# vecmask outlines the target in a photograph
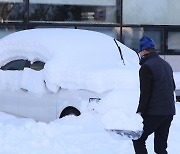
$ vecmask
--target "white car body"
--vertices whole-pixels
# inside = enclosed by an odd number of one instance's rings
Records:
[[[0,70],[0,111],[10,113],[18,116],[30,118],[40,121],[49,122],[58,118],[61,116],[62,112],[68,108],[73,108],[81,112],[82,107],[82,103],[86,102],[87,105],[90,98],[94,98],[98,100],[100,98],[107,92],[118,86],[123,86],[123,81],[127,79],[121,75],[122,73],[119,67],[123,67],[124,71],[126,66],[131,71],[135,66],[129,62],[124,66],[123,62],[120,58],[118,48],[112,38],[104,34],[90,31],[66,29],[34,29],[14,33],[0,40],[0,44],[2,47],[0,53],[0,67],[2,68],[12,61],[21,59],[30,61],[32,63],[37,61],[41,61],[45,63],[44,69],[41,71],[36,71],[26,68],[20,71],[8,70]],[[117,41],[119,46],[121,46],[122,50],[127,50],[133,54],[131,55],[127,55],[133,59],[137,60],[137,55],[129,49]],[[122,77],[122,81],[113,82],[119,78],[119,76],[114,75],[117,71]],[[68,56],[74,58],[74,59],[67,63]],[[34,92],[35,88],[42,90],[44,92]],[[68,53],[73,47],[76,53],[72,52],[71,54]],[[38,73],[43,75],[36,79],[36,75],[38,77]],[[111,77],[105,77],[109,74],[112,74]],[[87,61],[87,66],[82,64]],[[67,42],[68,38],[69,39],[74,41]],[[63,51],[55,51],[60,48]],[[77,55],[81,55],[83,57],[76,57]],[[55,35],[56,37],[52,41],[52,39]],[[52,46],[48,46],[48,44],[53,44]],[[62,33],[62,37],[58,35]],[[87,41],[83,40],[87,37]],[[104,39],[106,43],[102,43]],[[87,51],[83,50],[87,47]],[[63,56],[67,59],[63,60]],[[134,68],[138,69],[138,65]],[[34,84],[33,88],[30,87]],[[103,39],[100,42],[99,39]]]
[[[53,93],[48,91],[40,95],[41,96],[30,93],[24,89],[20,90],[12,91],[7,90],[3,89],[5,90],[0,90],[0,99],[1,97],[0,106],[0,111],[1,111],[16,115],[21,117],[32,118],[38,121],[49,122],[59,118],[63,110],[69,107],[73,107],[81,111],[81,104],[83,100],[87,102],[89,101],[89,98],[98,98],[98,96],[94,93],[89,91],[83,90],[72,90],[60,89],[57,93]]]

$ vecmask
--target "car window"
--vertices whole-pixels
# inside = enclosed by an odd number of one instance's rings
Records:
[[[34,63],[30,65],[30,68],[38,71],[43,69],[45,64],[44,62],[39,61],[35,61]]]
[[[25,67],[33,69],[38,71],[44,68],[45,63],[40,61],[36,61],[31,64],[31,62],[27,60],[21,59],[17,60],[14,60],[1,67],[2,70],[24,70]]]
[[[21,60],[14,60],[1,67],[2,70],[23,70],[25,66],[26,67],[29,67],[30,66],[30,62],[27,60],[19,59]]]

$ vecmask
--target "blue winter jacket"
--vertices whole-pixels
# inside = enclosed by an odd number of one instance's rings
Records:
[[[140,94],[139,105],[137,111],[137,112],[141,112],[142,115],[174,115],[175,113],[175,106],[174,95],[175,85],[173,76],[173,72],[171,66],[166,61],[159,57],[159,55],[155,52],[149,52],[151,53],[147,54],[141,59],[140,64],[142,65],[139,71],[140,87]]]

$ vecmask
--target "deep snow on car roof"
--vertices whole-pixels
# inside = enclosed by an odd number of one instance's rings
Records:
[[[117,49],[114,43],[112,38],[104,34],[96,32],[84,30],[71,29],[49,28],[50,29],[44,28],[46,29],[37,29],[27,30],[16,32],[5,37],[5,38],[1,39],[0,43],[3,44],[0,52],[1,54],[6,54],[6,56],[23,56],[30,59],[36,58],[34,59],[40,58],[47,62],[54,56],[64,56],[63,59],[68,58],[69,60],[72,56],[74,60],[85,60],[87,64],[93,60],[101,61],[101,59],[106,60],[110,59],[111,60],[119,60],[118,54],[119,54]],[[112,65],[113,61],[106,61],[107,64]],[[6,59],[4,56],[1,56],[0,61]]]
[[[102,92],[113,89],[116,87],[127,87],[128,84],[134,85],[137,75],[136,71],[138,67],[138,63],[134,62],[133,59],[137,59],[136,55],[128,48],[123,45],[119,42],[118,43],[122,48],[125,59],[126,65],[125,67],[121,60],[118,49],[114,41],[110,36],[97,32],[92,31],[75,29],[57,28],[40,28],[42,29],[23,30],[25,31],[16,32],[5,37],[0,40],[1,49],[0,52],[0,66],[2,66],[8,62],[15,59],[27,59],[33,62],[37,60],[45,62],[45,66],[43,71],[43,75],[42,79],[46,81],[48,89],[51,91],[56,92],[60,87],[70,89],[85,89],[98,92]],[[127,80],[127,75],[132,77]],[[130,58],[130,60],[126,60],[126,59]],[[131,71],[133,67],[134,71]]]

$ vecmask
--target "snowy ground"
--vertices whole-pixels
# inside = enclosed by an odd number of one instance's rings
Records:
[[[48,124],[47,123],[37,122],[33,120],[29,119],[18,118],[4,113],[0,113],[0,154],[51,154],[90,154],[133,154],[133,148],[131,140],[123,138],[117,135],[112,135],[105,131],[100,119],[96,113],[88,112],[78,117],[71,116],[56,120]],[[179,147],[180,129],[180,125],[179,121],[180,117],[180,104],[178,103],[176,104],[177,110],[177,114],[174,119],[170,132],[169,141],[169,146],[168,148],[169,154],[178,154],[180,151]],[[153,154],[153,135],[147,140],[147,146],[149,150],[149,153]]]

